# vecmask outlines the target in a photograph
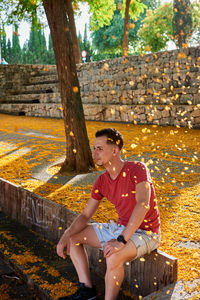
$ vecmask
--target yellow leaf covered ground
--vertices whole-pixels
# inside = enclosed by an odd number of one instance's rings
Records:
[[[162,228],[162,243],[160,249],[178,258],[178,279],[184,280],[187,289],[186,281],[192,281],[200,277],[200,244],[199,240],[200,232],[200,207],[199,203],[200,195],[200,166],[199,162],[200,154],[200,131],[196,129],[136,125],[130,124],[119,124],[96,122],[87,122],[87,127],[89,139],[92,147],[96,130],[107,127],[115,127],[123,134],[125,145],[123,155],[125,159],[144,161],[150,168],[156,191],[161,216]],[[49,183],[37,179],[33,174],[39,170],[42,165],[51,166],[61,157],[65,155],[65,140],[63,120],[9,116],[1,114],[0,119],[0,176],[46,198],[61,204],[77,212],[81,212],[89,197],[92,185],[75,186],[59,183],[58,168],[54,167],[46,170],[52,175],[56,183]],[[107,200],[103,200],[101,207],[93,219],[100,221],[109,221],[112,214],[112,220],[117,217]]]

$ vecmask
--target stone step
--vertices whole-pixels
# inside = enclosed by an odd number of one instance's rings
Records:
[[[57,82],[55,83],[48,83],[33,85],[22,86],[21,90],[20,91],[21,94],[31,94],[48,93],[54,93],[59,92],[59,86]],[[15,94],[17,93],[11,90],[10,93],[11,94]]]
[[[48,74],[49,75],[53,75],[57,74],[57,70],[56,65],[37,65],[33,64],[31,67],[33,71],[32,74],[32,76],[41,76],[45,75],[44,76]]]
[[[149,110],[149,105],[128,105],[108,104],[88,104],[83,102],[84,115],[86,120],[97,121],[95,120],[101,121],[124,122],[134,122],[138,123],[147,124],[146,118],[147,114],[150,119],[152,113],[153,117],[149,120],[149,124],[158,124],[159,121],[161,125],[179,125],[184,126],[181,114],[177,114],[177,111],[183,112],[186,111],[187,120],[190,120],[192,116],[191,113],[191,106],[183,105],[175,106],[171,108],[170,112],[165,110],[165,105],[155,105],[152,109],[154,110]],[[63,118],[63,111],[61,103],[20,103],[18,104],[15,103],[11,104],[0,104],[0,113],[7,113],[17,115],[22,115],[38,117]],[[195,118],[193,126],[195,128],[198,124],[198,115],[194,115]],[[174,119],[176,116],[176,120]]]
[[[6,102],[0,102],[3,104],[8,103],[6,104],[10,104],[31,103],[60,103],[60,93],[42,93],[40,94],[26,94],[14,95],[8,96]]]
[[[170,106],[165,109],[173,107],[177,105],[184,105],[189,106],[189,104],[195,105],[200,103],[200,94],[195,93],[194,88],[190,88],[190,94],[184,94],[180,92],[176,92],[176,98],[167,92],[164,94],[148,93],[147,90],[140,90],[139,94],[137,90],[114,90],[109,93],[106,91],[90,91],[85,87],[84,91],[81,90],[81,94],[82,102],[84,103],[104,104],[133,105],[153,105],[153,106],[157,105],[161,105]],[[192,95],[195,94],[192,99]]]
[[[61,104],[57,103],[17,103],[19,104],[14,103],[12,104],[0,104],[0,112],[3,113],[17,115],[18,115],[41,117],[59,118],[63,118],[62,108]]]
[[[43,84],[54,83],[58,83],[58,78],[57,74],[49,74],[47,73],[46,75],[36,76],[29,78],[29,85],[32,84],[32,85],[37,84]]]
[[[104,76],[100,77],[100,76],[96,77],[91,75],[87,77],[88,76],[80,77],[79,82],[81,90],[86,91],[101,91],[108,92],[108,91],[112,92],[112,90],[116,91],[117,90],[121,90],[121,85],[126,86],[126,90],[135,90],[140,91],[141,87],[140,88],[141,83],[146,89],[151,89],[157,85],[157,90],[159,90],[159,84],[160,76],[153,74],[145,78],[141,77],[141,73],[136,74],[131,74],[125,77],[124,75],[120,76],[121,75],[113,76]],[[196,78],[186,79],[188,78],[181,77],[181,79],[174,75],[174,78],[168,81],[166,79],[164,84],[164,88],[171,92],[171,88],[181,90],[184,94],[183,85],[187,88],[192,88],[194,93],[198,93],[199,84],[199,80]],[[152,80],[154,80],[155,84],[152,84]],[[174,94],[174,89],[173,92]]]
[[[124,68],[122,68],[114,70],[114,66],[113,66],[106,63],[103,65],[95,70],[90,69],[82,70],[77,70],[79,75],[80,79],[89,80],[103,80],[106,78],[120,80],[124,78],[127,78],[127,76],[132,76],[136,78],[141,75],[145,78],[149,78],[153,77],[155,78],[168,77],[168,75],[172,76],[172,74],[174,74],[173,70],[174,66],[169,67],[169,64],[163,66],[154,64],[155,65],[144,64],[146,65],[133,65],[132,67],[124,65]],[[180,76],[180,78],[185,78],[186,76],[187,75],[192,78],[192,82],[193,84],[193,79],[196,79],[196,73],[198,73],[200,69],[200,67],[192,67],[188,70],[186,66],[184,64],[183,67],[180,66],[180,69],[178,73],[177,71],[177,76]],[[186,73],[189,72],[189,74]]]
[[[123,92],[127,93],[137,93],[138,87],[140,84],[141,78],[133,74],[130,77],[120,76],[119,77],[119,73],[115,79],[115,76],[109,77],[110,76],[105,76],[97,80],[94,76],[80,78],[80,91],[86,93],[86,98],[88,92],[96,92],[98,98],[98,93],[103,93],[107,94],[109,90],[112,94],[119,93],[123,94]],[[57,75],[51,75],[47,74],[47,75],[36,76],[29,79],[30,82],[23,86],[20,92],[25,94],[32,93],[30,94],[39,93],[50,93],[59,91],[59,86],[58,82]],[[183,94],[184,92],[182,88],[176,87],[176,81],[166,83],[164,87],[168,90],[173,87],[173,91],[175,94],[176,90],[179,95]],[[193,80],[192,87],[190,87],[190,93],[197,93],[198,91],[197,81]],[[146,78],[146,86],[147,90],[153,88],[148,83],[148,78]],[[126,86],[126,90],[121,90],[120,85],[123,81]],[[144,95],[146,92],[144,89]],[[113,85],[113,90],[111,89]],[[165,97],[167,95],[162,95]]]

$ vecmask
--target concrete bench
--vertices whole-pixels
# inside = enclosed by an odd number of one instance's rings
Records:
[[[72,211],[22,188],[0,178],[0,206],[4,212],[22,224],[36,231],[52,242],[57,243],[65,228],[70,225],[77,214]],[[145,296],[170,284],[177,281],[177,259],[159,250],[155,250],[150,254],[135,260],[125,265],[125,278],[122,287],[134,295],[139,296],[137,295]],[[106,265],[102,250],[86,246],[89,256],[90,266],[96,273],[102,277],[105,275]],[[59,228],[64,228],[61,230],[57,229]]]

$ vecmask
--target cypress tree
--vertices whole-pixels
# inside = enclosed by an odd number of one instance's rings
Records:
[[[12,37],[12,49],[11,62],[14,63],[20,63],[21,57],[21,49],[19,41],[18,27],[15,23],[14,28],[14,29]]]
[[[6,56],[6,60],[8,63],[12,63],[12,50],[11,41],[9,38],[7,44]]]
[[[29,38],[27,46],[27,47],[28,48],[23,50],[26,51],[26,60],[28,63],[35,64],[44,64],[48,62],[48,57],[47,52],[46,41],[44,33],[44,31],[40,30],[42,29],[34,26],[36,25],[32,24]]]
[[[85,50],[87,52],[86,61],[89,62],[91,57],[92,57],[93,52],[92,51],[91,44],[88,38],[87,31],[87,24],[85,24],[84,34],[83,41],[83,45],[84,49],[82,50]]]
[[[23,46],[22,51],[21,62],[22,64],[26,64],[29,63],[28,60],[27,52],[28,50],[28,40],[26,40]]]
[[[7,52],[6,39],[6,34],[4,26],[3,25],[1,32],[0,37],[1,35],[1,58],[3,58],[7,61],[8,60],[7,56]]]
[[[83,39],[81,34],[79,30],[78,39],[78,41],[80,50],[80,54],[84,49],[85,51],[84,46]]]
[[[37,61],[37,51],[39,43],[38,38],[37,30],[34,27],[32,23],[31,28],[28,43],[28,47],[27,54],[28,62],[31,64],[39,63]]]
[[[40,37],[39,35],[40,41],[40,50],[41,54],[40,56],[41,60],[40,63],[46,64],[47,62],[47,49],[46,40],[44,32],[45,31],[40,29]]]
[[[51,36],[49,33],[48,46],[48,59],[47,63],[50,64],[56,64],[54,52],[53,47]]]

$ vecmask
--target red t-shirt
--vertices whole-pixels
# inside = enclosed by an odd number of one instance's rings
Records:
[[[91,195],[92,199],[101,200],[104,196],[111,202],[115,205],[116,210],[118,214],[118,223],[126,226],[136,204],[135,192],[136,190],[136,184],[143,182],[149,182],[151,188],[150,207],[142,223],[139,227],[140,229],[154,232],[155,233],[160,233],[160,221],[159,212],[157,206],[157,202],[155,192],[149,170],[145,164],[141,162],[132,162],[126,161],[121,171],[116,179],[112,180],[108,172],[107,171],[100,175],[96,181],[93,187]]]

